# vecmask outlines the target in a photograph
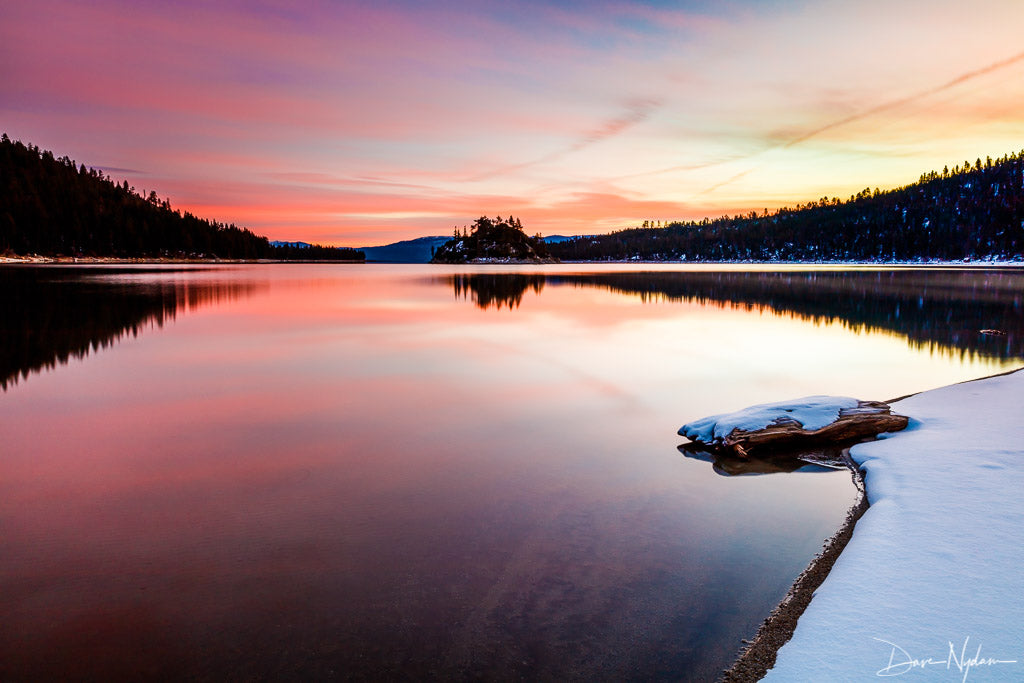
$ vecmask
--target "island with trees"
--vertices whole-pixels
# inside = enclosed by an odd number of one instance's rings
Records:
[[[145,197],[125,181],[118,183],[101,171],[78,164],[66,156],[58,157],[33,145],[10,140],[6,133],[0,136],[0,256],[96,257],[124,259],[205,259],[335,261],[364,261],[366,255],[353,249],[301,244],[272,244],[269,240],[246,229],[201,218],[171,207],[170,202],[151,191]]]
[[[434,250],[431,263],[450,264],[495,263],[556,263],[559,261],[552,257],[545,242],[539,234],[531,237],[526,234],[519,219],[510,216],[506,219],[483,216],[477,219],[470,228],[455,229],[453,238]]]

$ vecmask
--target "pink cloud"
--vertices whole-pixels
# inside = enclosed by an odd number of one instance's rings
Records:
[[[1024,13],[1020,3],[984,1],[979,9],[911,0],[885,9],[889,22],[877,23],[878,3],[826,3],[812,12],[800,5],[736,5],[713,16],[623,1],[590,3],[585,10],[546,3],[390,3],[235,1],[36,0],[10,4],[0,25],[0,61],[6,69],[0,117],[10,135],[98,167],[123,168],[129,181],[198,214],[247,226],[275,237],[367,244],[450,230],[483,213],[520,213],[531,231],[590,233],[625,226],[645,219],[700,218],[862,188],[865,174],[906,182],[944,162],[1014,150],[1024,130],[1021,60],[1000,66]]]

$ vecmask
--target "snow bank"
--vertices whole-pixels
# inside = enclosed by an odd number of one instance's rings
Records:
[[[910,397],[893,406],[911,418],[908,429],[853,448],[851,454],[864,473],[870,508],[857,524],[852,538],[797,625],[793,639],[779,651],[776,665],[765,681],[857,681],[900,676],[902,681],[1024,681],[1024,409],[1024,371],[1009,375],[951,386]]]
[[[736,412],[708,417],[683,425],[677,433],[694,441],[705,443],[719,443],[734,430],[752,431],[759,430],[781,419],[791,419],[800,423],[807,432],[823,428],[838,419],[840,410],[856,408],[859,402],[855,398],[830,396],[812,396],[804,398],[774,403],[756,405]]]

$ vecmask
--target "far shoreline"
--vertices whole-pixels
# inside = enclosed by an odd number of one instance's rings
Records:
[[[221,264],[366,264],[366,260],[352,259],[242,259],[216,258],[126,257],[75,257],[53,256],[16,256],[12,257],[0,257],[0,265],[165,265],[182,265],[191,264],[198,265]]]
[[[667,265],[690,266],[720,266],[724,265],[737,266],[845,266],[891,268],[908,268],[925,267],[948,268],[1024,268],[1024,261],[964,261],[960,260],[950,261],[780,261],[695,261],[639,260],[628,259],[624,260],[606,260],[584,261],[562,260],[561,265],[593,265],[598,264],[621,265]]]
[[[692,261],[640,260],[548,261],[505,260],[501,259],[452,264],[411,261],[384,261],[349,259],[249,259],[180,257],[104,257],[98,256],[82,257],[27,255],[0,256],[0,265],[93,265],[228,264],[348,264],[393,265],[468,266],[545,266],[554,265],[587,266],[610,265],[665,266],[804,267],[915,268],[979,269],[994,268],[1024,269],[1024,261],[890,261],[886,262],[862,261]]]

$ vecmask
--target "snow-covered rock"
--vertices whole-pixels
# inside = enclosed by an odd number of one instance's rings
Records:
[[[681,435],[712,448],[727,448],[742,456],[750,449],[796,445],[803,441],[837,441],[855,439],[904,428],[907,419],[893,414],[886,403],[862,401],[848,397],[824,396],[811,396],[795,400],[757,405],[732,413],[716,415],[685,424],[677,431]]]
[[[735,412],[711,416],[683,425],[677,433],[692,440],[707,444],[721,443],[734,429],[749,432],[759,430],[779,420],[793,420],[800,423],[805,430],[815,430],[834,422],[843,408],[853,408],[859,404],[856,398],[829,396],[811,396],[794,400],[755,405]]]

